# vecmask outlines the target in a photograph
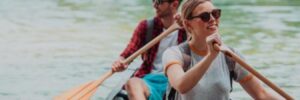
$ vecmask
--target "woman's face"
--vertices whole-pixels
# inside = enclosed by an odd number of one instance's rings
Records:
[[[217,32],[218,32],[219,20],[220,14],[221,16],[221,11],[220,9],[216,9],[211,2],[206,1],[206,2],[199,4],[192,12],[190,19],[188,19],[187,24],[189,24],[187,27],[191,28],[189,29],[192,33],[193,34],[202,35],[200,36],[205,36],[205,37]]]

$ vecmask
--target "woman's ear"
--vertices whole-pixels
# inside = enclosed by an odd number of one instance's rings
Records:
[[[191,30],[191,26],[188,20],[182,19],[182,22],[183,26],[187,32],[188,31],[190,34]]]

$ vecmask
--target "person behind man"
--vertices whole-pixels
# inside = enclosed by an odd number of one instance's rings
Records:
[[[129,79],[125,86],[125,89],[128,93],[129,99],[134,100],[143,100],[147,99],[152,100],[159,100],[163,99],[163,95],[165,94],[167,83],[167,79],[163,73],[162,58],[162,54],[167,48],[181,43],[186,40],[186,32],[182,29],[174,32],[170,34],[166,37],[162,39],[159,43],[155,45],[146,52],[142,54],[142,58],[143,62],[139,69],[135,73],[133,78]],[[152,0],[153,6],[155,10],[156,16],[151,20],[142,20],[137,26],[129,43],[118,59],[113,63],[112,68],[113,72],[119,72],[125,70],[129,65],[121,63],[124,59],[128,57],[149,42],[147,38],[151,37],[152,39],[159,35],[166,29],[172,25],[176,21],[173,17],[177,12],[177,10],[180,4],[181,0]],[[148,26],[152,21],[152,29],[150,35],[146,32],[149,32]]]
[[[221,41],[218,27],[220,22],[221,10],[215,7],[210,0],[187,0],[182,7],[182,11],[181,15],[184,28],[189,32],[191,36],[191,40],[182,44],[170,48],[165,51],[163,55],[163,64],[165,67],[165,72],[169,80],[171,86],[178,92],[173,99],[180,100],[230,100],[229,95],[231,87],[230,85],[231,80],[230,75],[231,71],[233,71],[233,79],[239,83],[248,94],[256,100],[274,100],[283,99],[278,96],[271,94],[263,88],[258,79],[246,70],[236,63],[233,63],[233,67],[226,63],[228,60],[223,53],[221,53],[213,48],[213,45],[216,43],[226,48],[226,47]],[[232,51],[237,53],[236,49]],[[239,57],[241,55],[238,53]],[[229,48],[226,49],[230,50]]]

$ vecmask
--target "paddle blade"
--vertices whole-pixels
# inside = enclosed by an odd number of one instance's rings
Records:
[[[107,72],[97,80],[89,82],[78,87],[72,89],[66,92],[61,95],[54,98],[54,100],[84,100],[80,98],[87,98],[91,97],[92,94],[97,90],[98,86],[99,86],[108,78],[113,75],[114,72],[111,70]]]
[[[81,91],[93,83],[95,81],[90,81],[92,82],[88,82],[77,87],[71,89],[65,92],[60,95],[55,97],[54,100],[69,100]]]
[[[111,70],[109,71],[102,76],[97,80],[96,80],[88,86],[86,87],[78,93],[76,93],[76,96],[73,96],[72,99],[77,100],[85,100],[81,98],[85,97],[83,98],[89,98],[97,89],[103,82],[113,74],[112,70]]]
[[[90,100],[90,99],[95,92],[96,92],[97,88],[93,89],[92,91],[80,98],[80,100]]]

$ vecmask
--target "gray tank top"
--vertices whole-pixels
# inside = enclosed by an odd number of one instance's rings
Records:
[[[223,53],[219,53],[219,54],[214,60],[211,65],[197,85],[194,86],[191,90],[184,94],[179,94],[178,92],[175,96],[175,100],[200,100],[198,99],[205,100],[228,100],[231,87],[230,85],[229,68],[226,62],[225,56]],[[174,61],[178,61],[186,65],[186,59],[180,50],[179,46],[175,46],[166,50],[163,56],[163,66],[168,65],[168,63]],[[236,64],[233,69],[236,76],[235,80],[238,81],[242,79],[249,74],[249,73],[238,64]],[[196,64],[203,59],[203,57],[198,55],[192,51],[190,53],[190,63],[188,67],[190,68],[194,66]]]

